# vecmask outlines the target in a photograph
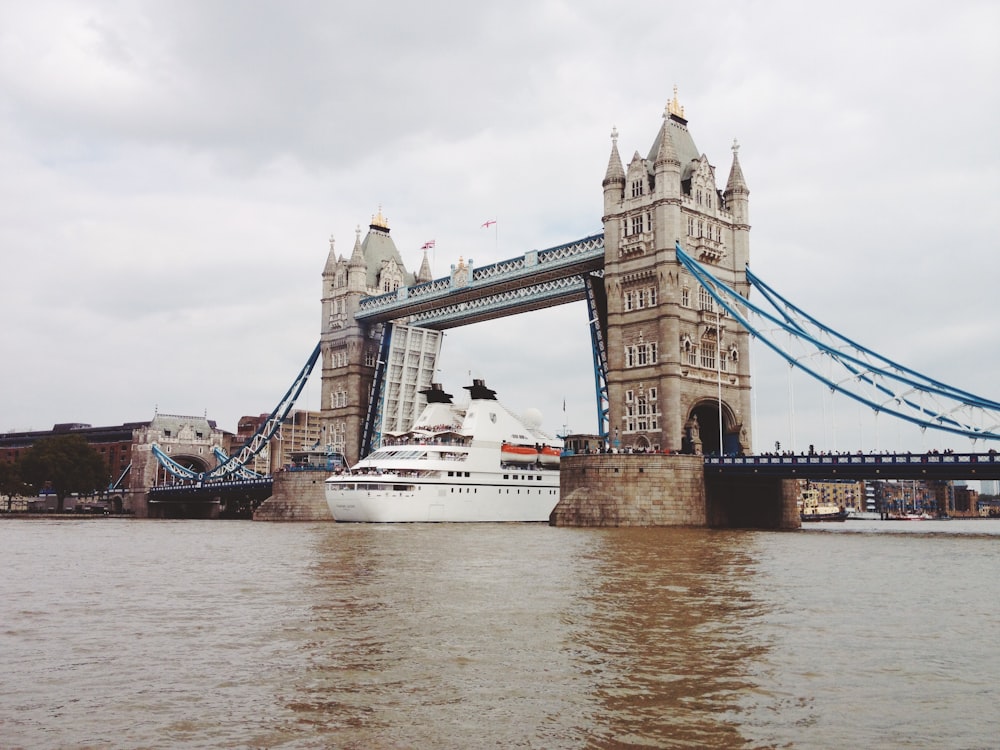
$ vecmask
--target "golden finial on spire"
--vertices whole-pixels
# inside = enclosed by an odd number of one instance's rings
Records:
[[[387,230],[389,229],[388,220],[383,216],[381,203],[380,203],[377,215],[373,215],[372,218],[371,226],[381,228]]]
[[[673,90],[673,99],[668,103],[667,110],[669,114],[678,116],[684,118],[684,108],[679,103],[677,96],[678,89],[677,85],[674,85]]]
[[[611,137],[613,145],[617,145],[619,134],[617,130],[616,126],[613,126],[611,133]]]

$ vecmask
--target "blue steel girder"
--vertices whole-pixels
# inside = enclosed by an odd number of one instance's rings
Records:
[[[457,326],[507,314],[514,309],[521,312],[585,298],[580,276],[604,269],[604,234],[596,234],[585,238],[544,250],[532,250],[521,256],[478,268],[473,267],[467,281],[462,282],[452,276],[408,287],[402,287],[391,293],[363,298],[354,319],[367,324],[374,324],[408,317],[416,325],[438,329]],[[507,307],[498,308],[490,316],[481,301],[486,299],[506,300]],[[471,319],[459,311],[462,304],[471,304],[482,313],[480,317]],[[432,325],[433,313],[449,307],[455,312],[450,316],[442,314],[438,322]],[[521,295],[523,304],[518,304],[510,295],[523,289],[533,291]]]
[[[675,248],[677,258],[726,313],[758,340],[787,362],[829,388],[870,408],[877,414],[886,414],[924,429],[928,428],[977,440],[1000,440],[1000,403],[952,387],[902,366],[856,343],[792,306],[747,269],[747,280],[765,296],[767,303],[779,309],[773,314],[720,281],[684,251],[678,242]],[[751,321],[752,314],[814,354],[818,353],[845,370],[850,376],[838,382],[807,363],[806,358],[796,356],[774,336]],[[862,386],[871,389],[872,395],[863,391]]]
[[[381,421],[381,406],[393,329],[393,323],[385,322],[383,326],[379,353],[369,396],[369,402],[363,427],[359,458],[364,458],[372,451],[381,436],[377,431]]]
[[[599,435],[602,441],[606,441],[610,432],[609,400],[608,389],[608,361],[606,345],[607,321],[607,300],[603,284],[598,284],[596,273],[584,278],[590,332],[593,356]]]
[[[246,442],[239,452],[223,460],[209,472],[197,472],[176,462],[155,443],[151,445],[152,452],[164,469],[177,478],[201,483],[207,480],[219,480],[235,475],[246,477],[248,470],[244,467],[269,444],[272,437],[276,434],[304,387],[321,353],[321,341],[315,347],[302,369],[279,403],[270,414],[267,419]]]

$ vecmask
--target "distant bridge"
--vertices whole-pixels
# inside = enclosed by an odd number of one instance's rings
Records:
[[[270,476],[222,481],[213,481],[194,484],[168,484],[149,487],[149,515],[153,518],[215,518],[250,519],[254,511],[273,493],[273,480]]]
[[[898,454],[851,454],[711,456],[705,458],[705,474],[738,477],[756,476],[789,479],[849,479],[853,480],[894,479],[988,480],[1000,479],[1000,453],[940,453],[918,454]]]

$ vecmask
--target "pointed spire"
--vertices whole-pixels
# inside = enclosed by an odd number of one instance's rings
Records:
[[[329,239],[329,251],[323,273],[325,275],[332,274],[335,272],[337,260],[335,250],[335,240],[332,234]]]
[[[740,146],[735,138],[732,146],[733,156],[733,160],[725,191],[726,195],[740,194],[749,195],[749,190],[744,178],[738,157],[738,153]]]
[[[349,263],[349,267],[356,267],[367,268],[367,264],[364,257],[361,244],[360,236],[361,230],[359,225],[356,229],[356,240]]]
[[[429,265],[426,248],[424,249],[422,262],[418,271],[415,277],[415,281],[418,283],[424,283],[433,280],[432,273]]]
[[[612,145],[611,153],[605,177],[602,185],[606,187],[610,184],[619,183],[624,186],[625,180],[625,175],[617,145],[618,139],[618,132],[616,128],[613,128],[611,133]]]
[[[663,164],[675,164],[679,167],[680,163],[678,155],[671,135],[669,131],[668,124],[670,120],[670,103],[665,108],[663,116],[663,121],[659,137],[659,145],[654,163],[657,167]]]

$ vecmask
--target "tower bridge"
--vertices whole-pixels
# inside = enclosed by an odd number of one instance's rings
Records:
[[[287,411],[315,363],[321,364],[321,408],[328,448],[354,462],[377,446],[381,431],[405,431],[413,422],[436,372],[442,330],[586,299],[593,358],[598,439],[607,450],[597,459],[577,455],[563,464],[563,492],[554,523],[660,523],[797,525],[789,491],[780,485],[808,467],[820,471],[868,470],[864,462],[774,463],[752,456],[750,341],[754,337],[826,386],[875,410],[921,426],[985,440],[1000,439],[1000,405],[930,379],[878,355],[815,321],[749,271],[749,193],[734,140],[726,185],[720,189],[714,164],[696,147],[675,92],[648,151],[622,161],[615,129],[603,182],[603,232],[480,267],[459,259],[447,276],[433,279],[426,254],[417,272],[407,271],[380,208],[363,239],[359,228],[349,257],[337,253],[333,237],[324,268],[320,342],[280,408]],[[705,495],[737,476],[765,480],[746,507],[760,506],[757,513]],[[667,503],[632,516],[607,502],[642,504],[651,492],[668,495]],[[270,437],[261,433],[237,457],[222,464],[236,471],[246,453]],[[812,348],[805,356],[791,352],[774,332]],[[262,430],[281,423],[279,408]],[[818,353],[828,369],[821,372],[814,363]]]

